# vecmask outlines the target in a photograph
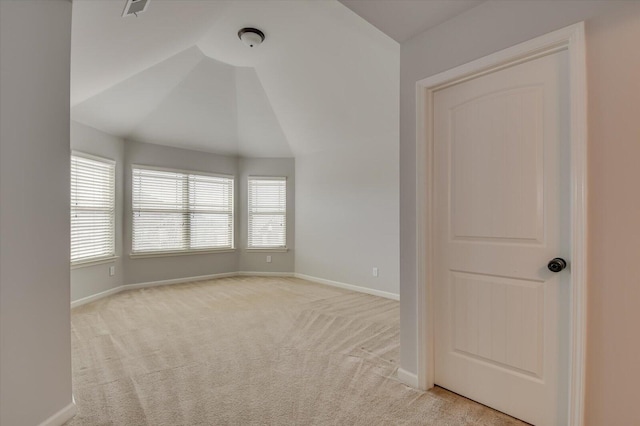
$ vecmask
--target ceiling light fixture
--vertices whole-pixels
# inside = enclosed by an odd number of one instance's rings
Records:
[[[258,29],[254,28],[243,28],[238,31],[238,36],[247,46],[252,47],[256,46],[260,44],[264,41],[265,37],[264,33]]]

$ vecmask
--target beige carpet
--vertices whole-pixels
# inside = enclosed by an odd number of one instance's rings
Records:
[[[78,414],[68,425],[361,425],[519,425],[523,423],[442,389],[420,392],[401,384],[396,377],[399,348],[399,302],[311,283],[300,279],[237,277],[124,292],[72,310],[73,382]]]

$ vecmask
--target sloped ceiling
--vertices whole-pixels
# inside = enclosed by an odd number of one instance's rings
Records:
[[[138,18],[121,16],[125,5],[125,0],[73,0],[71,75],[71,104],[75,105],[132,76],[196,44],[203,34],[211,28],[227,6],[227,2],[219,1],[179,0],[175,1],[151,0],[147,11]]]
[[[452,1],[422,0],[338,0],[343,4],[400,43],[404,42],[412,37],[448,20],[461,13],[482,3],[485,0],[456,0]]]
[[[97,64],[82,58],[76,58],[77,71],[73,73],[75,103],[72,107],[72,119],[111,134],[129,139],[231,155],[254,157],[292,157],[292,152],[256,73],[254,68],[233,66],[205,55],[194,43],[203,37],[202,28],[191,29],[191,35],[180,34],[189,46],[157,63],[154,58],[157,45],[167,45],[164,35],[166,31],[173,33],[173,27],[165,28],[168,22],[165,15],[180,11],[184,15],[184,10],[192,7],[195,14],[219,13],[227,7],[218,1],[215,8],[203,8],[201,2],[157,2],[161,8],[159,16],[143,14],[138,18],[120,18],[114,21],[113,16],[122,4],[112,1],[79,1],[74,6],[74,20],[95,20],[94,25],[79,26],[93,35],[84,34],[80,39],[87,40],[107,32],[100,26],[112,26],[129,35],[102,47],[107,52],[113,50],[126,57],[107,61],[101,58],[100,71],[94,78],[90,77]],[[199,16],[195,23],[202,22],[208,32],[214,19]],[[131,70],[123,75],[114,64],[124,62]],[[85,99],[85,94],[101,85],[103,89]],[[157,29],[145,20],[148,15],[157,23]],[[108,9],[110,19],[103,20],[102,16]],[[104,71],[115,68],[109,79]],[[73,44],[85,45],[84,40]],[[147,24],[137,28],[138,22]]]
[[[287,157],[319,151],[363,137],[362,129],[369,125],[378,102],[387,102],[399,85],[397,79],[399,63],[399,44],[336,0],[152,0],[147,10],[138,17],[121,17],[125,0],[74,0],[72,42],[72,119],[118,136],[135,140],[234,155],[270,157]],[[253,25],[266,33],[266,41],[252,50],[237,40],[237,30]]]
[[[72,107],[72,116],[74,120],[112,134],[135,140],[232,155],[270,157],[291,157],[292,153],[260,82],[254,69],[245,67],[235,67],[207,57],[196,47],[191,47],[131,77]]]
[[[115,135],[130,135],[141,121],[151,114],[154,110],[169,94],[202,60],[204,56],[197,48],[192,47],[138,73],[73,106],[73,119],[79,121]]]

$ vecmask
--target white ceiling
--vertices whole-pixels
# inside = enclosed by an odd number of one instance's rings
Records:
[[[349,8],[395,40],[401,43],[424,31],[446,21],[463,12],[482,3],[485,0],[338,0]]]
[[[292,153],[272,108],[253,68],[231,66],[205,56],[195,45],[127,79],[72,107],[72,119],[111,134],[135,140],[206,151],[214,151],[221,154],[261,157],[291,157]]]
[[[121,137],[148,142],[244,156],[285,157],[324,150],[328,146],[363,137],[373,118],[394,120],[393,115],[383,118],[379,103],[395,99],[399,85],[399,44],[336,0],[151,0],[148,9],[138,17],[120,17],[126,0],[74,0],[72,42],[72,119]],[[394,37],[404,37],[471,7],[479,1],[445,0],[411,1],[371,1],[343,0],[346,4]],[[252,25],[264,31],[266,39],[262,45],[252,49],[238,41],[237,30]],[[390,25],[376,23],[386,13]]]
[[[223,1],[177,0],[172,1],[160,0],[151,0],[147,10],[137,18],[132,16],[124,18],[121,16],[126,0],[73,0],[71,76],[72,80],[71,95],[72,105],[79,103],[113,85],[196,44],[203,34],[208,31],[219,17],[227,4]]]

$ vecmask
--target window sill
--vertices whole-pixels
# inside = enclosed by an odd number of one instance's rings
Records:
[[[211,254],[220,253],[231,253],[236,251],[235,247],[230,249],[226,248],[224,249],[215,249],[201,250],[181,251],[159,252],[130,253],[130,258],[135,259],[145,258],[168,257],[178,256],[193,255]]]
[[[257,253],[264,252],[287,252],[290,250],[286,247],[278,247],[270,248],[266,247],[264,248],[246,248],[244,249],[248,252],[253,252]]]
[[[71,263],[70,267],[72,270],[91,266],[96,265],[115,262],[118,256],[111,256],[104,258],[96,259],[92,259],[81,261]]]

